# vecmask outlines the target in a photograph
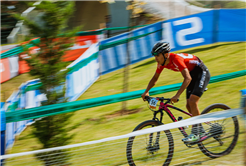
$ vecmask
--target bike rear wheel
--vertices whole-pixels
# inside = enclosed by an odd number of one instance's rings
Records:
[[[162,165],[166,166],[169,165],[172,159],[173,154],[174,150],[174,144],[172,135],[170,131],[166,130],[167,131],[164,131],[152,133],[131,137],[128,140],[126,151],[127,158],[129,166],[142,165]],[[153,120],[148,120],[138,125],[133,131],[154,127],[159,125],[157,121]]]
[[[238,139],[239,131],[239,125],[237,117],[235,116],[236,117],[232,117],[220,120],[214,121],[209,122],[211,123],[203,123],[202,125],[206,132],[208,132],[211,137],[212,135],[212,138],[207,138],[209,139],[205,140],[198,144],[199,147],[202,152],[209,157],[214,158],[220,157],[228,154],[232,151],[236,144]],[[203,114],[210,113],[229,109],[231,108],[226,105],[222,104],[213,104],[205,109],[202,113]]]

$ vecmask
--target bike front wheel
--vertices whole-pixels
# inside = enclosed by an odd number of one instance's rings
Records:
[[[202,152],[209,157],[214,158],[220,157],[230,153],[232,151],[236,144],[238,139],[239,131],[239,125],[237,117],[236,116],[234,117],[227,118],[225,119],[219,120],[203,123],[202,125],[206,132],[211,138],[209,138],[205,140],[198,144],[199,147]],[[231,108],[226,105],[222,104],[213,104],[205,109],[202,113],[203,114],[210,113],[229,109]]]
[[[172,135],[170,131],[169,130],[165,130],[165,131],[150,133],[132,137],[131,136],[128,140],[126,151],[128,163],[130,166],[141,165],[162,165],[166,166],[169,165],[172,159],[173,154],[174,150],[174,144]],[[138,125],[133,131],[135,131],[149,128],[154,127],[159,125],[157,121],[153,120],[148,120]]]

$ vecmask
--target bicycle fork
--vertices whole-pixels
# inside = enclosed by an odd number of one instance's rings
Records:
[[[153,140],[154,135],[155,134],[151,133],[150,132],[148,145],[146,149],[152,154],[155,152],[157,152],[160,148],[159,142],[160,138],[160,132],[157,132],[155,140]],[[162,123],[163,112],[161,111],[160,111],[158,112],[154,112],[154,115],[153,120],[157,121],[160,126]],[[158,113],[160,112],[161,115],[160,116],[160,120],[157,118],[156,117],[157,113]],[[152,127],[154,127],[153,125]]]
[[[154,152],[156,152],[160,149],[159,142],[160,136],[160,132],[157,132],[157,134],[154,142],[153,139],[153,134],[152,132],[149,136],[149,142],[147,148],[146,148],[148,151],[149,152],[152,154],[154,154]]]

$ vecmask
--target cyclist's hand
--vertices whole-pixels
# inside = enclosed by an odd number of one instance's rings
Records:
[[[146,92],[141,95],[141,96],[144,102],[145,100],[146,102],[145,96],[149,96],[149,92],[146,93]]]
[[[173,104],[179,101],[179,96],[176,96],[175,94],[175,96],[171,98],[171,104]]]

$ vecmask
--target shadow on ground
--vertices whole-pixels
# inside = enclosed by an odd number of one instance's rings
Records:
[[[157,63],[154,58],[153,60],[146,62],[137,66],[133,67],[133,69],[147,65],[154,63]]]
[[[197,165],[202,165],[202,163],[204,163],[208,161],[212,160],[214,159],[208,158],[207,160],[201,161],[187,162],[180,164],[174,165],[177,166],[184,166]]]

